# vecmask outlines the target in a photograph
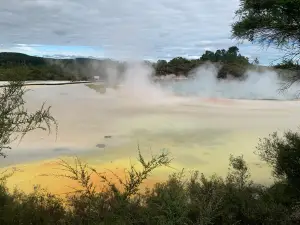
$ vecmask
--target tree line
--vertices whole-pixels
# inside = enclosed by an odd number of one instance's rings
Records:
[[[0,80],[10,80],[18,75],[18,79],[31,80],[87,80],[97,75],[103,78],[108,76],[107,68],[111,67],[116,69],[117,73],[121,73],[126,69],[127,63],[109,59],[92,59],[86,58],[64,59],[55,59],[39,57],[18,53],[0,53]],[[218,75],[219,78],[226,78],[228,74],[238,77],[242,76],[248,66],[249,67],[254,63],[250,63],[248,58],[240,54],[238,47],[232,46],[226,50],[224,49],[218,50],[214,52],[210,51],[205,51],[203,55],[197,59],[188,59],[181,57],[174,58],[169,61],[163,60],[159,60],[156,62],[144,62],[153,67],[157,76],[162,76],[172,74],[179,76],[188,76],[189,73],[206,62],[211,62],[217,65],[221,68]]]

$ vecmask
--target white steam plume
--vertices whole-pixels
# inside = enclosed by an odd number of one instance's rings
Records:
[[[145,63],[134,61],[128,62],[124,73],[120,75],[122,76],[121,84],[119,78],[116,74],[116,68],[110,67],[106,69],[109,84],[115,84],[120,82],[120,86],[116,92],[121,96],[145,103],[170,103],[186,97],[219,98],[242,99],[263,99],[286,100],[291,100],[297,98],[297,95],[300,89],[300,86],[295,85],[288,89],[286,93],[283,93],[279,91],[283,84],[283,82],[275,71],[270,70],[266,70],[262,72],[248,70],[245,75],[248,78],[243,81],[233,80],[218,80],[217,78],[218,68],[211,64],[207,64],[199,67],[190,75],[195,78],[175,82],[172,80],[166,80],[158,83],[154,83],[152,77],[154,74],[154,69]]]
[[[141,101],[147,104],[152,103],[156,104],[157,103],[167,103],[171,96],[169,92],[153,82],[152,77],[154,73],[154,69],[150,66],[145,63],[137,62],[130,62],[127,67],[123,75],[123,80],[120,89],[120,93],[124,96],[136,99]]]
[[[266,70],[262,72],[248,70],[245,75],[246,75],[247,79],[242,81],[236,80],[217,80],[217,69],[213,66],[203,66],[194,71],[195,79],[181,82],[174,85],[172,87],[173,92],[181,95],[215,98],[245,99],[263,99],[286,100],[291,100],[297,98],[298,91],[300,90],[299,86],[295,85],[290,88],[284,93],[280,91],[284,82],[281,80],[276,72],[271,70]]]

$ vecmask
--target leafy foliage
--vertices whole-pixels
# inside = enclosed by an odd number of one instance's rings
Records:
[[[300,0],[240,0],[240,6],[236,13],[238,20],[232,24],[232,36],[239,40],[247,40],[255,43],[259,43],[263,46],[268,46],[272,45],[283,51],[284,55],[283,58],[283,62],[275,66],[275,68],[294,70],[289,77],[287,82],[281,90],[287,90],[291,85],[300,80],[300,72],[299,68],[300,52]]]
[[[241,0],[240,8],[235,12],[239,20],[232,25],[233,37],[240,39],[246,39],[250,41],[257,41],[263,44],[274,44],[277,46],[290,49],[291,46],[299,49],[300,40],[300,36],[299,32],[300,28],[300,1],[298,0],[248,0]]]
[[[5,156],[4,149],[10,149],[11,142],[19,138],[22,139],[27,133],[36,129],[39,129],[51,131],[51,125],[55,124],[57,129],[56,120],[50,115],[50,107],[47,108],[46,109],[44,103],[40,109],[33,113],[28,112],[25,106],[25,101],[23,97],[27,91],[23,85],[23,82],[19,81],[12,81],[8,86],[1,89],[0,98],[0,156]]]
[[[192,71],[204,63],[209,61],[210,62],[219,64],[221,68],[218,74],[218,78],[226,78],[228,74],[232,75],[235,77],[241,77],[245,73],[246,69],[250,66],[249,59],[239,54],[239,50],[235,45],[227,49],[229,50],[222,49],[215,52],[210,51],[206,51],[199,59],[190,60],[180,57],[174,58],[168,62],[164,60],[159,60],[155,66],[157,75],[175,74],[176,75],[188,75],[188,73]]]
[[[274,176],[279,179],[286,182],[297,191],[300,191],[300,134],[290,131],[284,133],[283,137],[279,137],[276,132],[270,135],[270,137],[265,139],[261,140],[257,148],[257,152],[261,159],[265,161],[272,166]]]
[[[34,225],[43,224],[66,224],[65,221],[66,212],[63,206],[62,200],[42,190],[37,190],[32,193],[28,195],[16,190],[14,193],[10,194],[2,183],[0,186],[0,223],[5,225],[26,224],[36,224]]]

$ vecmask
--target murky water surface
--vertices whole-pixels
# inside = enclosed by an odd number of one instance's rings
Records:
[[[56,192],[67,190],[68,181],[62,181],[58,182],[53,178],[46,177],[45,174],[51,174],[56,167],[58,158],[77,155],[99,170],[106,168],[125,168],[136,159],[138,145],[145,156],[158,153],[163,149],[167,149],[174,159],[172,165],[173,169],[160,169],[153,175],[158,179],[161,175],[185,168],[189,170],[198,170],[206,174],[218,173],[225,176],[228,166],[228,159],[230,154],[238,155],[243,154],[249,165],[254,179],[260,182],[269,182],[270,173],[268,167],[261,162],[253,153],[259,138],[266,137],[270,132],[291,129],[296,129],[300,111],[300,103],[296,101],[263,101],[216,99],[167,95],[156,93],[141,95],[134,98],[127,92],[107,89],[105,94],[100,94],[83,84],[74,85],[33,87],[26,95],[28,110],[36,110],[45,100],[47,105],[51,105],[53,114],[58,121],[59,127],[56,140],[55,134],[48,135],[41,131],[35,131],[26,136],[20,144],[13,144],[13,149],[7,152],[8,157],[0,160],[0,166],[5,167],[16,167],[20,170],[7,182],[11,187],[18,186],[25,190],[32,190],[32,185],[41,184]]]

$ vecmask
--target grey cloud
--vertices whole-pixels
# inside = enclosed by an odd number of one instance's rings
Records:
[[[192,48],[204,40],[212,41],[211,45],[220,41],[220,45],[228,45],[230,33],[230,24],[234,15],[234,11],[238,6],[238,0],[221,1],[217,0],[159,0],[155,1],[133,0],[92,0],[88,1],[70,0],[10,0],[0,5],[0,29],[5,30],[5,34],[0,36],[0,43],[5,44],[21,43],[26,44],[76,45],[103,46],[108,54],[114,54],[115,51],[142,55],[146,53],[152,55],[159,51],[175,55]]]
[[[200,56],[207,49],[215,50],[221,48],[226,48],[237,43],[230,39],[230,25],[234,18],[234,11],[238,8],[239,0],[185,0],[158,0],[154,1],[136,0],[91,0],[87,1],[79,0],[0,0],[6,3],[0,5],[0,27],[1,31],[0,40],[0,51],[22,51],[27,53],[38,54],[33,44],[47,45],[98,46],[104,48],[104,57],[128,57],[169,58],[180,56]],[[240,45],[241,54],[249,55],[253,58],[257,57],[269,60],[270,56],[275,57],[280,57],[279,52],[272,49],[267,52],[255,46]],[[25,44],[28,46],[19,46],[15,44]]]

